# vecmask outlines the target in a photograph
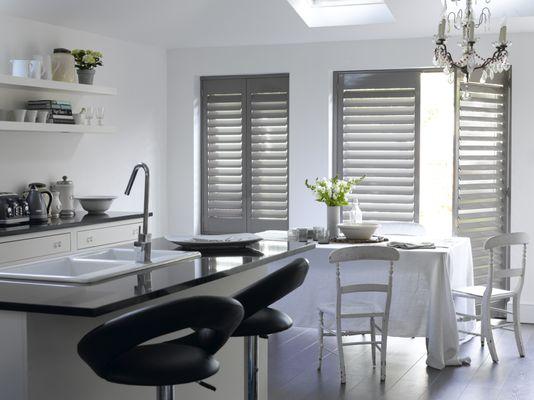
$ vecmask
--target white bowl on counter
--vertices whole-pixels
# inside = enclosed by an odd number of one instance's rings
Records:
[[[380,225],[372,223],[364,223],[354,224],[342,223],[337,225],[341,231],[345,236],[348,239],[367,240],[371,238]]]
[[[77,196],[73,198],[78,200],[83,209],[90,214],[102,214],[106,212],[110,208],[112,203],[117,197],[115,196]]]

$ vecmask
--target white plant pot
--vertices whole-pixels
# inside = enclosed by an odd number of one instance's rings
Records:
[[[340,222],[340,206],[327,206],[327,230],[329,231],[329,235],[330,239],[337,238],[339,235],[339,230],[338,225]]]

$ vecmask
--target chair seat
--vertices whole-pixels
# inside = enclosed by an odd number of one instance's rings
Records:
[[[459,288],[453,290],[453,294],[465,297],[482,298],[486,289],[486,286],[471,286],[467,287]],[[491,297],[492,299],[507,298],[511,297],[515,295],[515,293],[511,291],[495,288],[493,288]]]
[[[353,302],[349,304],[342,304],[341,314],[359,315],[366,316],[370,314],[374,316],[378,316],[383,315],[384,311],[379,305],[371,302],[359,301],[361,302]],[[332,302],[333,303],[325,303],[318,306],[319,311],[321,311],[326,314],[336,315],[336,303]]]
[[[145,345],[139,346],[125,353],[111,363],[108,370],[103,377],[107,380],[116,383],[131,385],[152,386],[165,386],[195,382],[213,376],[219,369],[219,362],[201,348],[172,343],[160,343],[162,344]]]
[[[233,337],[254,336],[258,335],[258,336],[274,334],[289,329],[293,323],[292,319],[286,314],[278,310],[270,308],[265,308],[242,321],[242,322],[234,332],[232,335]]]

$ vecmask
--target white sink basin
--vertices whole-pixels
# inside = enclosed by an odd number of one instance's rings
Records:
[[[152,263],[135,262],[135,249],[114,248],[96,252],[32,262],[13,266],[0,269],[0,279],[40,281],[61,283],[82,284],[93,284],[108,279],[154,269],[174,262],[190,260],[200,257],[200,253],[187,251],[170,251],[156,250],[152,252]]]
[[[118,248],[112,248],[98,252],[76,256],[72,257],[77,260],[97,260],[120,261],[136,261],[136,253],[134,249]],[[158,250],[153,250],[151,253],[151,257],[152,263],[156,263],[162,261],[175,258],[178,254],[182,254],[187,252]]]

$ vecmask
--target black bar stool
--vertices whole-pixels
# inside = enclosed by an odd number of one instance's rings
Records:
[[[258,399],[257,384],[257,374],[258,336],[264,338],[271,334],[277,333],[289,329],[294,323],[288,315],[278,310],[269,308],[270,305],[281,299],[303,284],[309,268],[309,262],[303,258],[299,258],[234,295],[234,299],[240,302],[245,310],[244,319],[234,332],[231,337],[245,337],[247,356],[247,389],[246,399],[251,400]]]
[[[207,388],[216,389],[201,381],[217,373],[220,364],[213,356],[226,342],[235,329],[242,320],[244,314],[243,307],[235,300],[230,298],[209,296],[198,296],[149,307],[123,315],[101,325],[84,336],[78,345],[78,353],[97,375],[110,382],[128,385],[153,386],[157,387],[157,400],[173,400],[173,385],[196,382]],[[193,333],[181,338],[161,343],[141,345],[146,341],[187,328],[195,329]]]

